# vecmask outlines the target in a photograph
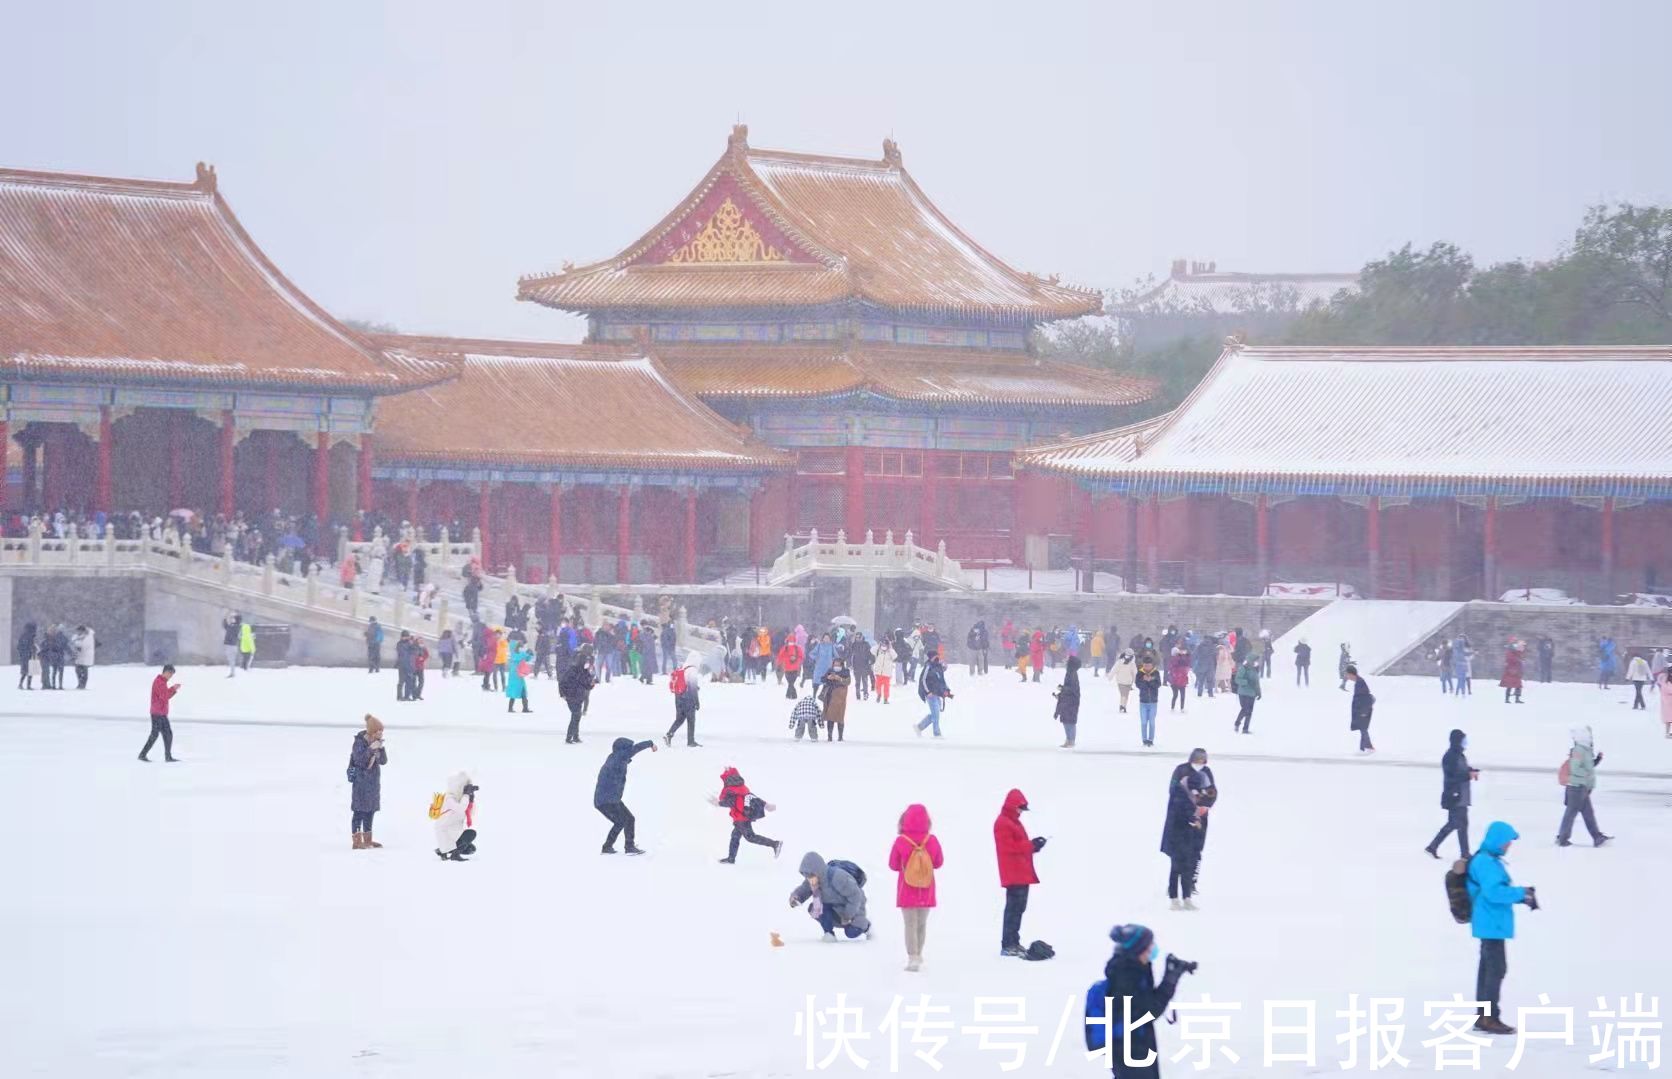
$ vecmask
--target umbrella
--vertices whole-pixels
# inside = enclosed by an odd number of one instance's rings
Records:
[[[857,627],[857,621],[851,617],[846,615],[841,615],[831,619],[831,624],[838,626]]]
[[[296,549],[304,548],[307,545],[305,539],[294,533],[288,533],[280,539],[279,543],[282,547]]]
[[[195,518],[196,514],[193,510],[185,508],[177,508],[169,512],[169,517],[178,517],[188,521]]]

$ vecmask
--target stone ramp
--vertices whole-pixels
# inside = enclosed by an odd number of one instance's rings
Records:
[[[1340,646],[1344,641],[1360,670],[1367,675],[1380,674],[1455,617],[1466,606],[1463,602],[1339,599],[1318,610],[1273,643],[1278,662],[1289,662],[1294,645],[1304,637],[1311,646],[1313,668],[1320,678],[1333,677]]]

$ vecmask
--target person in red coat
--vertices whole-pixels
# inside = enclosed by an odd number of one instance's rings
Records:
[[[1029,663],[1031,670],[1033,682],[1039,682],[1045,663],[1046,648],[1044,632],[1036,629],[1031,636],[1029,642]]]
[[[728,855],[719,861],[724,864],[735,864],[741,841],[772,848],[775,859],[780,855],[782,846],[781,842],[755,833],[752,820],[748,812],[748,803],[751,793],[742,776],[735,767],[729,767],[721,774],[722,788],[720,795],[713,800],[714,804],[728,810],[732,826]],[[775,810],[775,805],[763,802],[762,807],[769,812]]]
[[[1170,712],[1174,708],[1185,710],[1186,694],[1191,672],[1191,657],[1188,649],[1180,645],[1174,648],[1168,659],[1168,683],[1171,688]]]
[[[931,832],[932,824],[927,810],[922,804],[911,804],[904,812],[899,821],[898,834],[889,854],[889,868],[897,873],[897,905],[902,912],[908,961],[906,971],[920,971],[929,911],[936,906],[936,892],[933,872],[943,866],[943,853],[939,841]],[[922,870],[922,858],[916,868],[909,868],[913,857],[920,849],[928,860],[927,884],[912,883],[907,876],[917,877]]]
[[[1001,812],[993,825],[1001,887],[1005,890],[1001,956],[1022,957],[1024,953],[1020,943],[1020,926],[1028,903],[1029,887],[1039,882],[1033,863],[1034,854],[1045,847],[1046,840],[1042,837],[1030,839],[1019,815],[1029,808],[1026,797],[1020,790],[1012,789],[1006,796]]]
[[[804,651],[792,636],[786,638],[785,642],[776,655],[777,665],[786,683],[786,699],[793,699],[797,698],[796,685],[805,656]]]
[[[1515,703],[1522,703],[1523,669],[1523,657],[1524,643],[1518,640],[1512,640],[1506,647],[1502,673],[1499,684],[1505,691],[1504,703],[1510,703],[1512,691]]]
[[[148,761],[148,754],[159,737],[163,740],[166,762],[174,762],[178,759],[172,755],[172,732],[169,720],[169,713],[171,698],[178,692],[179,686],[169,684],[175,672],[173,665],[165,665],[153,681],[150,693],[150,707],[151,731],[138,757],[140,761]]]

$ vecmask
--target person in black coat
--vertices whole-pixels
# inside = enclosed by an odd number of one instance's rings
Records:
[[[1056,701],[1054,716],[1064,727],[1065,741],[1060,748],[1074,748],[1076,739],[1077,722],[1081,699],[1081,689],[1079,681],[1081,662],[1077,656],[1072,656],[1067,660],[1065,676],[1062,685],[1055,691]]]
[[[25,626],[17,642],[16,652],[20,671],[18,685],[18,689],[33,688],[32,685],[25,686],[29,677],[30,662],[37,657],[37,625],[30,621]]]
[[[968,633],[966,643],[969,650],[969,672],[972,676],[978,673],[984,675],[988,673],[988,654],[990,643],[987,629],[984,622],[978,620]]]
[[[1192,753],[1190,762],[1178,765],[1171,776],[1162,841],[1159,849],[1170,858],[1168,889],[1170,904],[1173,910],[1196,910],[1192,897],[1206,834],[1206,819],[1214,797],[1211,791],[1211,773],[1205,773],[1206,750],[1197,749]],[[1196,766],[1198,759],[1205,769],[1199,770]]]
[[[1353,683],[1353,693],[1350,705],[1350,729],[1360,732],[1360,752],[1374,752],[1375,748],[1369,736],[1369,731],[1375,699],[1369,688],[1367,681],[1359,674],[1356,665],[1349,664],[1344,667],[1344,678]]]
[[[1311,660],[1311,646],[1303,639],[1294,646],[1296,686],[1304,684],[1309,687],[1310,682],[1309,671]]]
[[[570,718],[565,740],[567,744],[580,744],[579,727],[581,718],[586,708],[591,690],[597,684],[592,670],[590,657],[582,655],[566,668],[559,681],[559,693],[569,708]]]
[[[1450,747],[1442,758],[1443,785],[1441,807],[1448,811],[1448,820],[1425,849],[1434,858],[1439,859],[1438,847],[1453,830],[1458,836],[1461,857],[1465,860],[1471,858],[1468,836],[1468,809],[1471,804],[1471,783],[1478,775],[1478,771],[1470,767],[1465,754],[1466,734],[1460,728],[1450,731]]]
[[[696,740],[696,714],[700,708],[699,688],[700,674],[694,669],[687,666],[683,690],[675,694],[675,720],[664,736],[664,743],[670,747],[674,736],[684,725],[686,733],[688,747],[701,747]]]
[[[1537,646],[1538,680],[1542,683],[1548,683],[1552,681],[1552,671],[1555,645],[1552,639],[1547,636],[1539,638]]]
[[[1161,982],[1156,984],[1151,966],[1157,952],[1152,931],[1141,924],[1115,926],[1109,933],[1116,949],[1103,970],[1107,985],[1105,996],[1109,1014],[1111,1035],[1109,1041],[1111,1070],[1116,1079],[1160,1079],[1159,1058],[1156,1034],[1183,974],[1194,970],[1195,965],[1169,954],[1166,958]],[[1127,1032],[1121,1028],[1123,1014],[1131,1014],[1134,1028]],[[1127,1065],[1124,1060],[1128,1059],[1150,1062],[1143,1065]],[[1139,1023],[1146,1016],[1150,1021]]]
[[[611,751],[600,770],[595,787],[594,807],[613,824],[601,851],[604,855],[617,853],[614,846],[617,837],[624,832],[626,840],[625,853],[633,855],[645,853],[635,845],[635,817],[623,804],[624,788],[629,764],[637,754],[647,749],[656,752],[657,748],[652,740],[636,743],[626,738],[618,738],[613,741]]]

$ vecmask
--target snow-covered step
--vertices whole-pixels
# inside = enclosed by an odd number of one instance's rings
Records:
[[[1286,662],[1297,642],[1304,639],[1311,645],[1313,668],[1320,672],[1333,672],[1341,643],[1347,643],[1354,662],[1366,675],[1379,674],[1457,614],[1464,606],[1463,602],[1342,599],[1325,606],[1295,626],[1275,643],[1276,657]]]

